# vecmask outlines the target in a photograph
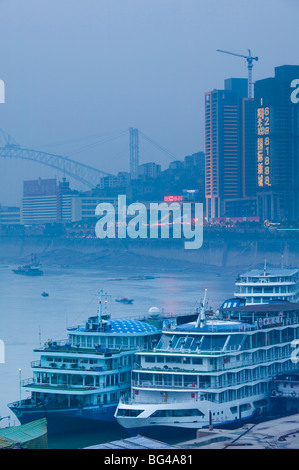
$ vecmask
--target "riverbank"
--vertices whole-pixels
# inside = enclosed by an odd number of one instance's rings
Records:
[[[42,236],[34,236],[30,237],[0,237],[0,264],[19,264],[29,262],[32,253],[36,254],[43,265],[75,267],[96,267],[100,265],[105,268],[114,267],[150,267],[158,269],[177,268],[181,270],[209,268],[248,268],[263,264],[266,259],[269,266],[281,266],[282,259],[285,266],[299,267],[299,240],[294,239],[270,237],[263,239],[255,239],[251,237],[218,237],[211,239],[205,239],[201,248],[196,250],[188,250],[184,248],[183,241],[170,239],[164,240],[147,239],[143,240],[119,239],[89,239],[53,238]]]

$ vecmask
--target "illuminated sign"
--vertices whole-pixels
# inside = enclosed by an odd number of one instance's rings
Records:
[[[183,201],[183,196],[165,196],[164,198],[164,202],[172,202]]]
[[[270,107],[261,107],[259,108],[257,110],[257,132],[258,136],[257,141],[257,158],[258,180],[258,187],[271,186],[270,171],[270,140],[269,136],[270,132]],[[261,98],[261,106],[262,106],[263,102]]]
[[[182,191],[184,200],[195,200],[199,195],[199,190],[197,189],[183,189]]]

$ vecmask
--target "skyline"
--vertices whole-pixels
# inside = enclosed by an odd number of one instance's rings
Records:
[[[173,0],[158,1],[114,0],[109,2],[77,1],[69,15],[69,1],[30,0],[24,5],[18,0],[9,1],[3,0],[0,4],[2,21],[0,39],[2,44],[0,77],[6,84],[6,103],[0,105],[1,127],[22,146],[64,155],[70,151],[61,146],[49,148],[45,144],[133,127],[138,128],[182,160],[184,156],[204,150],[204,93],[213,89],[223,89],[224,79],[234,77],[248,78],[245,60],[218,53],[217,48],[244,54],[250,49],[259,59],[253,70],[254,81],[274,75],[274,66],[296,64],[297,57],[296,42],[292,34],[296,27],[298,6],[294,1],[264,0],[262,5],[257,1],[191,1]],[[18,204],[22,189],[20,181],[37,177],[60,177],[58,173],[41,165],[18,161],[18,174],[15,174],[16,160],[1,163],[0,204]],[[71,158],[111,173],[129,170],[129,142],[120,141],[110,148],[106,146],[101,156],[101,147],[92,151],[75,155]],[[144,148],[140,148],[140,163],[154,161],[166,168],[172,159]]]

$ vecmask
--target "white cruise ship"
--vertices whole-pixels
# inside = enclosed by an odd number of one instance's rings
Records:
[[[22,381],[21,387],[32,394],[26,400],[12,402],[8,406],[22,424],[46,417],[47,421],[49,434],[59,433],[85,427],[89,429],[93,426],[100,426],[106,423],[115,421],[114,415],[120,396],[130,390],[130,378],[135,351],[151,348],[156,344],[161,334],[161,329],[142,321],[126,319],[113,319],[103,310],[107,303],[107,296],[101,292],[99,298],[99,306],[97,315],[90,317],[81,325],[68,329],[68,336],[67,340],[47,341],[44,346],[34,350],[39,359],[31,363],[33,377]]]
[[[299,269],[293,268],[268,268],[265,261],[264,269],[254,269],[240,275],[235,282],[236,290],[233,295],[236,297],[241,297],[246,299],[246,304],[256,304],[267,303],[274,300],[285,300],[291,302],[299,302]]]
[[[271,381],[276,375],[292,371],[297,367],[291,360],[291,342],[299,336],[299,304],[286,302],[255,305],[246,305],[243,299],[231,299],[222,305],[210,321],[205,318],[204,307],[197,321],[178,326],[173,322],[165,322],[161,338],[155,349],[136,353],[136,362],[133,368],[131,394],[120,400],[115,415],[117,421],[133,435],[140,434],[157,436],[164,433],[164,437],[175,431],[196,430],[200,428],[227,424],[261,415],[269,409],[272,386]]]

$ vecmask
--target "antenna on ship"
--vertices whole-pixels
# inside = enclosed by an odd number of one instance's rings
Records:
[[[107,294],[104,295],[103,290],[101,290],[98,294],[99,298],[98,303],[98,309],[97,314],[99,318],[99,322],[100,326],[102,324],[103,316],[103,303],[106,308],[107,300]],[[105,317],[106,319],[106,314]]]
[[[267,266],[267,262],[265,258],[264,267],[264,276],[266,276],[267,272],[266,273]]]
[[[99,297],[98,304],[98,309],[97,313],[99,318],[99,322],[101,325],[102,321],[102,308],[103,294],[103,290],[101,290],[98,294],[98,299]]]
[[[201,329],[205,324],[206,322],[205,309],[206,301],[207,289],[205,289],[205,292],[202,307],[199,315],[198,316],[196,324],[196,327],[197,329],[199,325]]]

